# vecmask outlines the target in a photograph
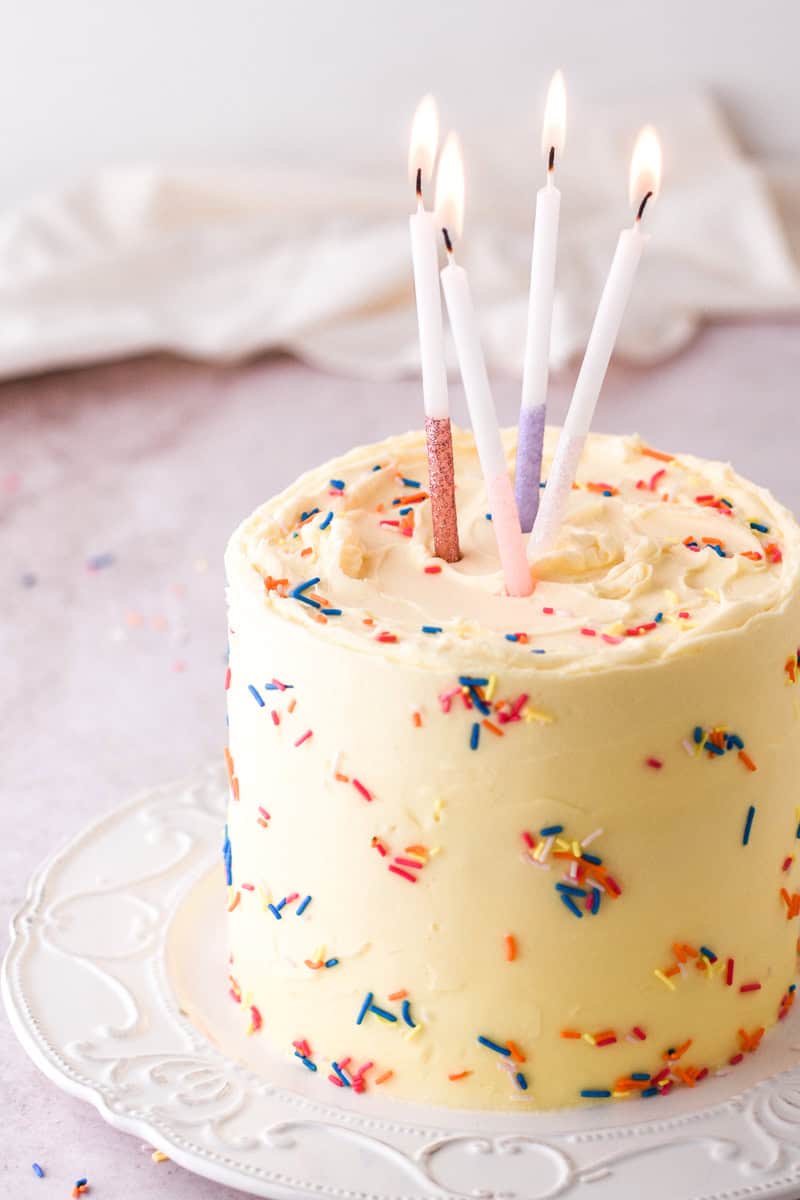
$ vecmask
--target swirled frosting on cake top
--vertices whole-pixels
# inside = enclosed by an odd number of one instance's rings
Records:
[[[563,527],[555,549],[535,563],[536,587],[530,598],[511,598],[505,594],[480,467],[471,434],[456,429],[454,436],[456,496],[463,560],[453,565],[434,558],[424,437],[417,431],[359,448],[308,474],[257,510],[239,532],[239,554],[228,562],[229,573],[249,571],[260,602],[279,606],[282,616],[369,651],[423,664],[463,655],[465,662],[480,656],[498,666],[531,666],[531,655],[540,669],[593,670],[691,652],[699,640],[720,631],[738,629],[760,613],[779,609],[791,593],[800,560],[800,534],[790,514],[765,490],[742,478],[727,464],[653,450],[638,437],[589,435]],[[558,431],[546,430],[545,473],[554,453]],[[503,438],[510,465],[514,461],[515,433],[507,431]]]

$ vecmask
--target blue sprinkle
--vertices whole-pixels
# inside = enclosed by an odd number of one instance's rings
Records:
[[[522,1072],[518,1072],[515,1077],[516,1081],[518,1085],[522,1091],[526,1091],[528,1088],[527,1080]]]
[[[227,885],[231,886],[233,881],[232,876],[232,850],[228,832],[228,827],[226,823],[225,830],[223,848],[223,856],[225,867]]]
[[[311,901],[312,897],[308,894],[301,902],[296,911],[296,916],[301,916]]]
[[[85,1176],[80,1179],[76,1180],[74,1186],[79,1187],[85,1186],[88,1182],[88,1180]]]
[[[317,1065],[311,1060],[305,1056],[301,1055],[299,1051],[295,1051],[295,1056],[298,1057],[303,1064],[305,1066],[310,1070],[316,1072],[317,1070]]]
[[[492,521],[492,514],[488,512],[486,513],[485,514],[485,519],[488,521]]]
[[[796,831],[796,839],[800,839],[800,824],[798,824]]]
[[[790,993],[794,993],[796,990],[796,984],[791,984],[788,990]]]
[[[514,642],[518,642],[518,634],[512,633],[504,635],[507,641]]]
[[[759,532],[764,533],[769,533],[769,527],[760,522],[750,521],[750,528]]]
[[[375,472],[380,471],[383,467],[379,464],[372,466],[372,471]]]
[[[459,677],[458,681],[461,686],[472,687],[480,687],[487,686],[489,682],[488,678],[484,677],[485,678],[472,677],[464,675]]]
[[[330,479],[329,482],[330,486],[335,489],[340,491],[344,490],[346,485],[345,481],[336,479]],[[372,468],[375,469],[380,469],[378,468]]]
[[[612,497],[614,493],[609,490],[604,490],[601,494],[605,497]]]
[[[631,1073],[630,1078],[637,1081],[648,1081],[651,1077],[650,1073],[638,1072],[636,1073]]]
[[[703,748],[718,756],[724,755],[724,749],[709,741],[707,741]]]
[[[369,1010],[378,1016],[392,1023],[397,1022],[397,1017],[390,1012],[374,1004],[370,1004]]]
[[[719,545],[715,544],[709,544],[709,549],[713,550],[717,555],[723,559],[727,557],[725,553]]]
[[[306,605],[315,609],[318,609],[322,606],[316,601],[303,595],[298,595],[293,598]]]
[[[338,608],[326,608],[320,610],[322,615],[331,616],[337,616],[342,615],[342,609]]]
[[[530,650],[530,653],[534,654],[538,654],[541,655],[546,653],[547,652],[543,649],[542,649],[535,648]]]
[[[591,908],[590,910],[593,916],[599,911],[601,900],[601,892],[597,887],[592,890]]]
[[[744,745],[743,741],[737,734],[728,734],[727,739],[728,748],[734,748],[743,749]]]
[[[92,556],[88,559],[86,565],[88,570],[93,571],[97,571],[111,566],[115,561],[115,556],[111,553],[108,552]]]
[[[506,1057],[510,1057],[511,1053],[510,1048],[500,1045],[488,1038],[483,1036],[478,1036],[477,1041],[482,1045]]]
[[[558,824],[544,827],[540,831],[540,835],[545,837],[558,835],[563,832],[563,825]]]
[[[470,695],[474,705],[482,715],[488,716],[491,712],[491,707],[480,697],[475,689],[470,688]]]
[[[268,908],[273,914],[277,920],[281,920],[282,916],[280,911],[280,909],[269,903]]]
[[[406,506],[406,507],[399,509],[399,515],[406,515],[413,511],[412,506]]]
[[[402,1004],[402,1018],[407,1025],[412,1028],[416,1028],[416,1024],[412,1019],[410,1013],[410,1001],[406,998]]]
[[[293,689],[295,685],[287,684],[283,684],[280,688],[276,682],[269,682],[264,685],[264,690],[273,691],[277,690],[279,691]]]
[[[437,634],[442,632],[442,627],[427,625],[421,626],[421,631],[426,634]]]
[[[331,523],[333,519],[334,515],[332,511],[329,511],[319,526],[320,531],[324,531]]]
[[[712,963],[717,961],[717,957],[713,951],[706,947],[700,945],[700,953],[711,961]]]
[[[256,701],[259,707],[264,707],[265,703],[263,699],[258,691],[253,684],[249,684],[248,689]]]
[[[571,895],[561,892],[563,893],[559,893],[562,901],[569,910],[577,917],[582,919],[584,913],[579,909]]]
[[[755,807],[751,805],[749,808],[742,839],[742,844],[746,846],[749,842],[753,822],[755,814]]]
[[[474,752],[478,748],[480,736],[480,724],[476,722],[472,726],[470,738],[470,747]]]
[[[585,897],[587,894],[586,890],[576,885],[570,884],[563,882],[555,883],[555,889],[561,893],[573,896]]]
[[[699,726],[695,726],[693,733],[693,739],[695,743],[699,745],[702,741],[703,737],[703,729]]]
[[[299,598],[309,589],[320,582],[320,577],[315,577],[295,586],[289,593],[292,598]]]
[[[283,910],[287,902],[285,897],[280,900],[276,906],[279,912]]]
[[[363,1002],[356,1021],[356,1025],[361,1025],[372,1003],[373,997],[373,992],[368,992]]]
[[[642,1098],[647,1098],[651,1097],[660,1093],[660,1090],[658,1086],[653,1086],[642,1090],[640,1094]]]
[[[316,507],[309,511],[305,511],[301,513],[301,521],[306,521],[312,517],[320,512],[320,508]]]
[[[653,620],[657,623],[661,623],[663,620],[663,612],[659,612],[655,614]]]
[[[602,858],[598,856],[585,852],[584,851],[581,855],[582,860],[590,863],[594,865],[602,865]]]
[[[404,477],[401,477],[401,481],[406,487],[414,489],[419,489],[421,486],[420,482],[415,480]]]
[[[547,482],[545,479],[544,481],[540,481],[539,485],[540,489],[544,489],[546,486]]]
[[[351,1083],[335,1061],[330,1064],[335,1073],[346,1087],[350,1087]]]
[[[336,966],[339,962],[338,958],[331,958],[324,963],[325,968],[331,968]]]
[[[35,1175],[39,1178],[43,1178],[45,1174],[41,1166],[36,1162],[32,1163],[32,1169]]]
[[[580,1093],[581,1097],[586,1098],[610,1098],[612,1094],[610,1090],[606,1089],[583,1089]]]

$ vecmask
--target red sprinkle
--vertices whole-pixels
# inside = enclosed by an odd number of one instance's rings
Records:
[[[372,801],[373,797],[369,790],[357,779],[353,777],[352,783],[358,792],[368,801]]]
[[[743,1059],[743,1053],[739,1052],[732,1057],[729,1061],[729,1065],[738,1065]]]
[[[794,861],[793,856],[788,856],[784,861],[782,865],[782,870],[785,872],[789,870]]]
[[[661,769],[663,766],[663,762],[655,757],[648,757],[646,760],[646,765],[652,768],[657,769]]]
[[[585,636],[589,636],[592,637],[597,636],[597,631],[591,628],[587,627],[583,627],[580,629],[580,633]]]
[[[442,568],[438,565],[432,564],[424,567],[424,572],[430,574],[436,574],[441,573]]]
[[[646,1034],[640,1027],[636,1026],[632,1030],[633,1035],[642,1041],[646,1040]]]
[[[381,632],[376,635],[376,640],[381,643],[388,644],[398,642],[396,635],[386,632]]]
[[[309,729],[303,734],[294,742],[294,746],[298,747],[313,736],[313,731]]]
[[[231,681],[231,669],[229,666],[226,671],[225,678],[225,690],[229,690]]]
[[[730,987],[733,983],[734,973],[734,959],[728,957],[726,969],[726,985]]]
[[[743,993],[753,992],[761,989],[762,986],[760,982],[752,982],[740,986],[739,991]]]
[[[271,717],[274,725],[276,726],[280,725],[280,716],[276,710],[271,710]]]
[[[402,868],[391,863],[388,869],[392,872],[399,875],[405,879],[415,883],[417,880],[417,876]]]
[[[259,1010],[256,1006],[251,1006],[250,1010],[251,1018],[251,1024],[250,1029],[254,1032],[258,1031],[262,1026],[263,1022],[261,1014]]]

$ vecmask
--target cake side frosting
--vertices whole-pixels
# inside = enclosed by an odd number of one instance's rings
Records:
[[[258,1033],[344,1086],[377,1086],[421,1102],[475,1107],[552,1106],[640,1091],[653,1095],[739,1060],[792,1003],[797,931],[796,812],[800,534],[788,512],[725,465],[652,452],[637,439],[590,437],[560,546],[539,565],[536,591],[523,601],[503,596],[477,462],[469,435],[456,436],[456,479],[463,561],[451,567],[432,558],[423,439],[414,433],[353,452],[307,475],[248,519],[232,538],[226,559],[230,608],[229,889],[232,990]]]

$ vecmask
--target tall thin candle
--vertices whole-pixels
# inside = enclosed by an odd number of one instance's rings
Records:
[[[423,183],[431,178],[438,140],[438,114],[433,96],[428,95],[420,102],[413,122],[409,154],[409,171],[415,182],[417,208],[409,220],[420,349],[434,549],[437,556],[448,562],[458,561],[460,556],[454,488],[454,467],[445,360],[438,259],[438,229],[434,214],[425,210],[423,203]]]
[[[464,192],[463,163],[458,139],[451,133],[442,152],[437,177],[436,210],[445,227],[443,231],[449,263],[440,274],[478,453],[486,486],[494,533],[497,541],[507,592],[513,596],[527,596],[533,591],[533,576],[526,556],[524,542],[481,345],[476,315],[466,270],[455,262],[452,238],[461,231]]]
[[[661,171],[661,149],[655,131],[649,126],[641,131],[633,153],[630,180],[630,197],[636,212],[633,226],[622,231],[598,307],[585,354],[548,478],[543,498],[529,542],[529,556],[536,558],[554,547],[565,515],[573,482],[614,346],[648,236],[642,232],[642,219],[647,205],[658,193]]]
[[[531,267],[528,316],[516,463],[515,492],[522,530],[531,532],[538,510],[548,381],[548,370],[561,194],[554,182],[556,159],[564,144],[566,120],[566,97],[563,75],[557,70],[549,87],[543,123],[542,146],[547,164],[546,184],[537,193]]]

